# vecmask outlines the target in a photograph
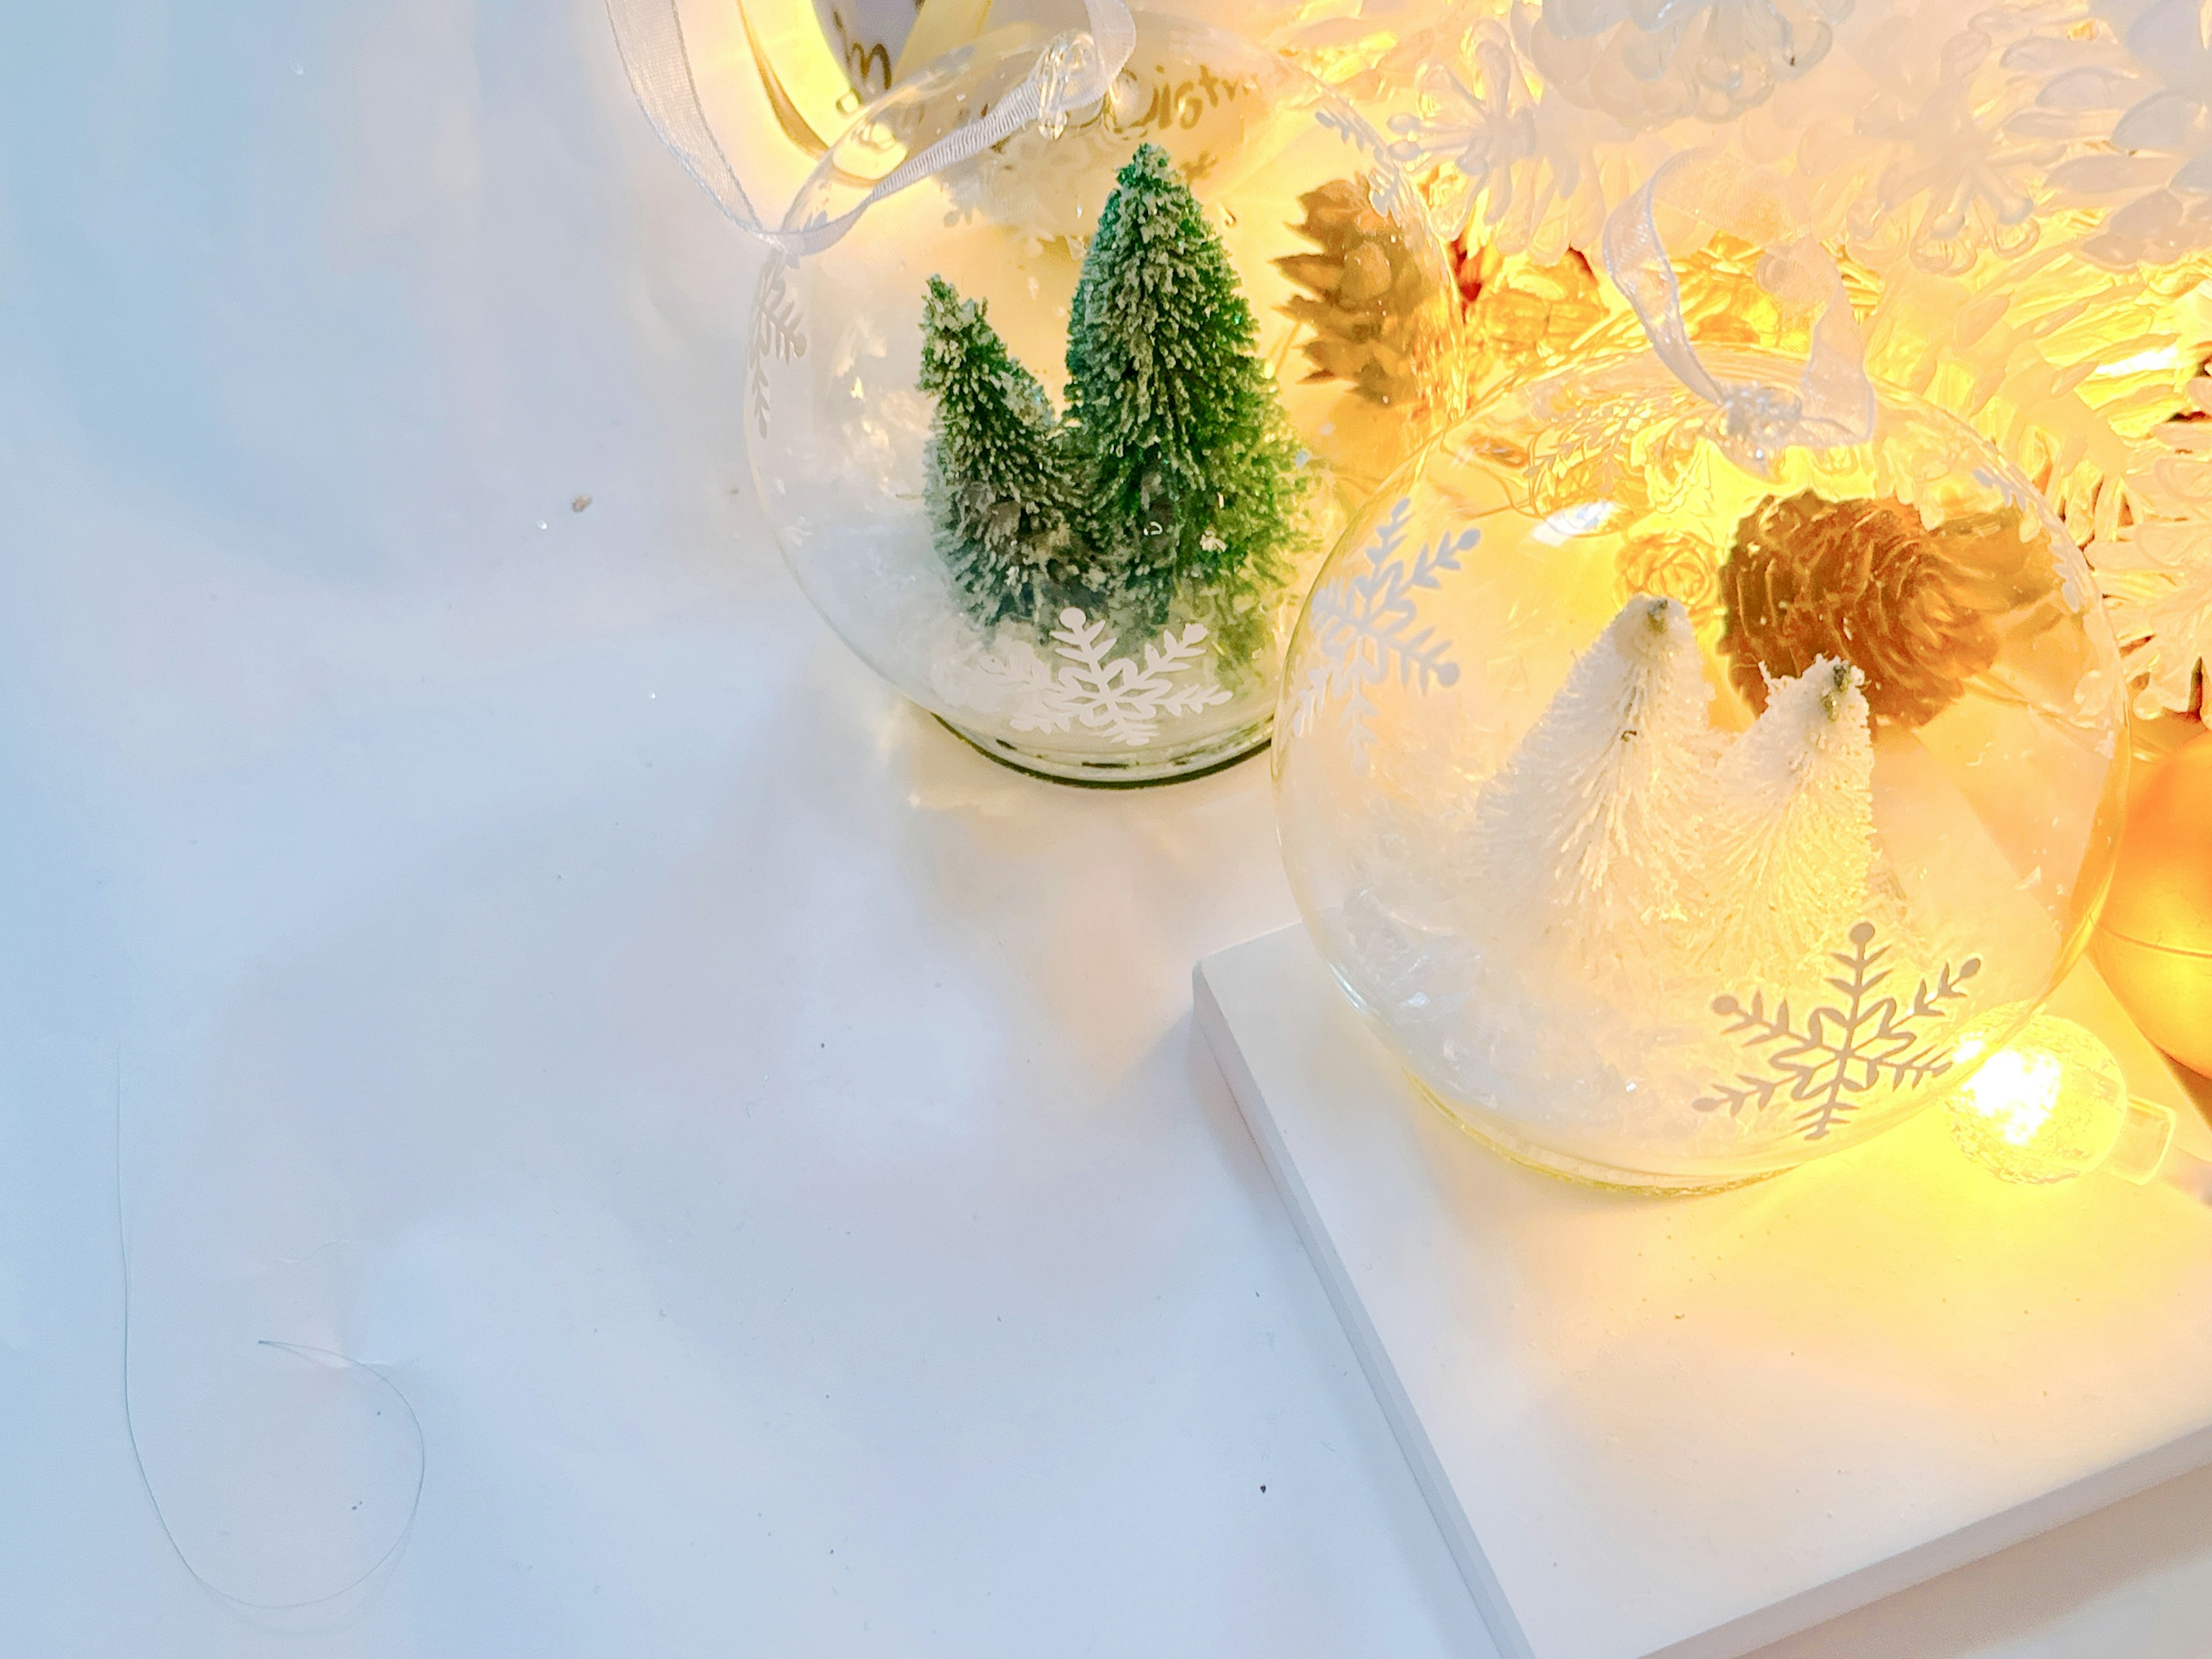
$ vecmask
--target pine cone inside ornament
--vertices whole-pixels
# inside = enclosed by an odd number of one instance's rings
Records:
[[[2047,596],[2055,563],[2042,532],[2023,540],[2021,514],[2014,507],[1966,514],[1930,528],[1914,507],[1890,497],[1827,501],[1809,491],[1784,499],[1766,498],[1741,520],[1719,575],[1726,617],[1721,641],[1735,685],[1757,711],[1766,707],[1768,682],[1801,675],[1822,654],[1848,659],[1861,668],[1875,724],[1918,728],[1953,704],[1972,678],[1990,669],[1999,654],[2005,615]]]
[[[1301,349],[1311,367],[1307,380],[1340,380],[1352,383],[1364,398],[1385,404],[1413,406],[1423,400],[1439,348],[1424,313],[1431,283],[1398,226],[1370,204],[1369,181],[1363,177],[1334,179],[1298,198],[1306,216],[1292,228],[1322,251],[1281,257],[1273,262],[1292,283],[1308,291],[1288,301],[1285,312],[1314,330]]]

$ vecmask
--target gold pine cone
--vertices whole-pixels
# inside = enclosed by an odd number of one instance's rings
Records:
[[[1720,575],[1725,622],[1720,643],[1735,686],[1758,711],[1766,705],[1766,681],[1802,674],[1821,654],[1850,660],[1865,674],[1864,690],[1874,721],[1912,728],[1926,724],[1957,700],[1970,679],[1992,667],[2002,642],[1998,619],[2049,589],[2051,562],[2044,536],[2024,541],[2017,507],[1966,514],[1930,529],[1913,507],[1889,497],[1828,501],[1808,491],[1785,499],[1766,498],[1741,521]]]
[[[1285,313],[1312,328],[1313,335],[1301,348],[1310,367],[1307,380],[1344,380],[1373,403],[1411,406],[1422,402],[1439,344],[1421,313],[1432,302],[1431,284],[1395,222],[1370,205],[1367,179],[1347,178],[1331,181],[1298,198],[1306,216],[1293,228],[1321,251],[1281,257],[1273,262],[1293,283],[1307,291],[1286,302]]]

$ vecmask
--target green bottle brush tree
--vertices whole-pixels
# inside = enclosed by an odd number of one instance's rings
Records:
[[[1073,300],[1066,352],[1067,407],[1063,416],[987,320],[986,308],[933,276],[925,306],[921,388],[938,399],[928,454],[927,497],[936,542],[972,618],[985,629],[1018,621],[1047,633],[1070,606],[1115,629],[1150,635],[1175,617],[1204,624],[1231,673],[1265,646],[1267,595],[1288,577],[1312,481],[1255,345],[1256,326],[1224,249],[1164,150],[1146,144],[1121,170],[1087,249]]]

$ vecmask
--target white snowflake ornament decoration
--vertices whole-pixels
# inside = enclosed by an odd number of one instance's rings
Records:
[[[1393,678],[1424,695],[1432,684],[1450,687],[1460,673],[1450,656],[1450,641],[1432,626],[1419,626],[1418,592],[1438,587],[1440,574],[1461,570],[1459,556],[1477,545],[1481,532],[1473,528],[1443,534],[1407,562],[1401,550],[1412,510],[1411,498],[1401,496],[1364,551],[1365,564],[1317,590],[1309,603],[1306,623],[1323,658],[1301,684],[1293,713],[1293,730],[1303,737],[1315,729],[1325,708],[1334,707],[1356,764],[1364,771],[1373,740],[1376,707],[1369,689]]]
[[[1410,171],[1434,170],[1431,208],[1446,231],[1465,230],[1478,222],[1499,247],[1554,262],[1571,246],[1594,245],[1606,210],[1597,157],[1636,137],[1633,131],[1601,112],[1577,106],[1556,90],[1538,88],[1524,55],[1503,25],[1487,21],[1468,30],[1457,68],[1448,56],[1425,67],[1418,79],[1413,108],[1391,117],[1391,158]]]
[[[2007,73],[1995,40],[1984,27],[1967,27],[1949,36],[1935,55],[1932,82],[1910,64],[1861,110],[1856,123],[1858,132],[1880,143],[1887,159],[1871,189],[1859,198],[1849,219],[1853,247],[1877,259],[1887,245],[1901,244],[1924,270],[1954,273],[1969,270],[1986,248],[2008,258],[2028,252],[2039,234],[2035,189],[2062,150],[2050,137],[2008,117],[2033,93],[2033,84]]]
[[[1024,732],[1065,733],[1075,729],[1101,734],[1118,744],[1139,748],[1154,742],[1161,722],[1228,702],[1231,694],[1203,674],[1206,629],[1197,622],[1163,633],[1158,642],[1145,646],[1142,659],[1111,654],[1118,641],[1103,618],[1091,619],[1073,606],[1060,613],[1060,626],[1050,634],[1060,663],[1056,669],[1025,642],[1018,643],[1002,660],[986,659],[978,665],[984,678],[1019,693],[1009,724]]]
[[[1764,993],[1755,992],[1747,1006],[1731,994],[1716,998],[1711,1010],[1728,1022],[1724,1034],[1741,1042],[1747,1064],[1759,1066],[1714,1086],[1692,1103],[1697,1111],[1763,1114],[1782,1102],[1796,1109],[1791,1124],[1808,1140],[1821,1140],[1850,1115],[1888,1093],[1907,1092],[1947,1073],[1952,1063],[1942,1023],[1966,997],[1966,984],[1980,972],[1983,963],[1974,956],[1921,980],[1909,1002],[1880,990],[1893,972],[1888,945],[1876,946],[1875,924],[1861,921],[1849,933],[1850,949],[1831,954],[1838,972],[1825,981],[1835,999],[1812,1006],[1796,1018],[1786,997],[1769,1010]]]
[[[2048,75],[2031,112],[2015,118],[2014,125],[2068,138],[2074,152],[2051,170],[2048,181],[2058,204],[2107,209],[2099,232],[2084,245],[2087,256],[2114,267],[2166,263],[2212,246],[2212,52],[2197,0],[2108,0],[2094,7],[2101,26],[2035,42],[2035,64]]]

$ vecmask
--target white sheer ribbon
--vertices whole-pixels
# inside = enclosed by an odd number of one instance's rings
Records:
[[[1863,342],[1838,270],[1816,238],[1802,230],[1808,216],[1794,210],[1791,188],[1785,181],[1717,150],[1686,151],[1670,159],[1610,216],[1602,232],[1603,255],[1608,272],[1635,308],[1655,351],[1684,385],[1720,410],[1717,437],[1726,453],[1746,468],[1765,477],[1783,450],[1795,446],[1820,448],[1862,443],[1872,435],[1876,403],[1864,368]],[[1708,370],[1690,343],[1681,313],[1680,286],[1655,222],[1658,206],[1679,210],[1765,250],[1756,275],[1762,287],[1787,304],[1818,306],[1808,358],[1796,390],[1720,380]]]
[[[1134,22],[1123,0],[1085,0],[1089,32],[1060,35],[1045,48],[1028,78],[980,121],[960,127],[915,154],[874,185],[859,204],[839,217],[789,230],[765,225],[707,121],[693,75],[676,0],[606,0],[607,11],[634,92],[660,139],[728,217],[743,229],[793,256],[814,252],[836,242],[874,204],[994,145],[1034,123],[1055,137],[1071,116],[1106,98],[1134,48]]]

